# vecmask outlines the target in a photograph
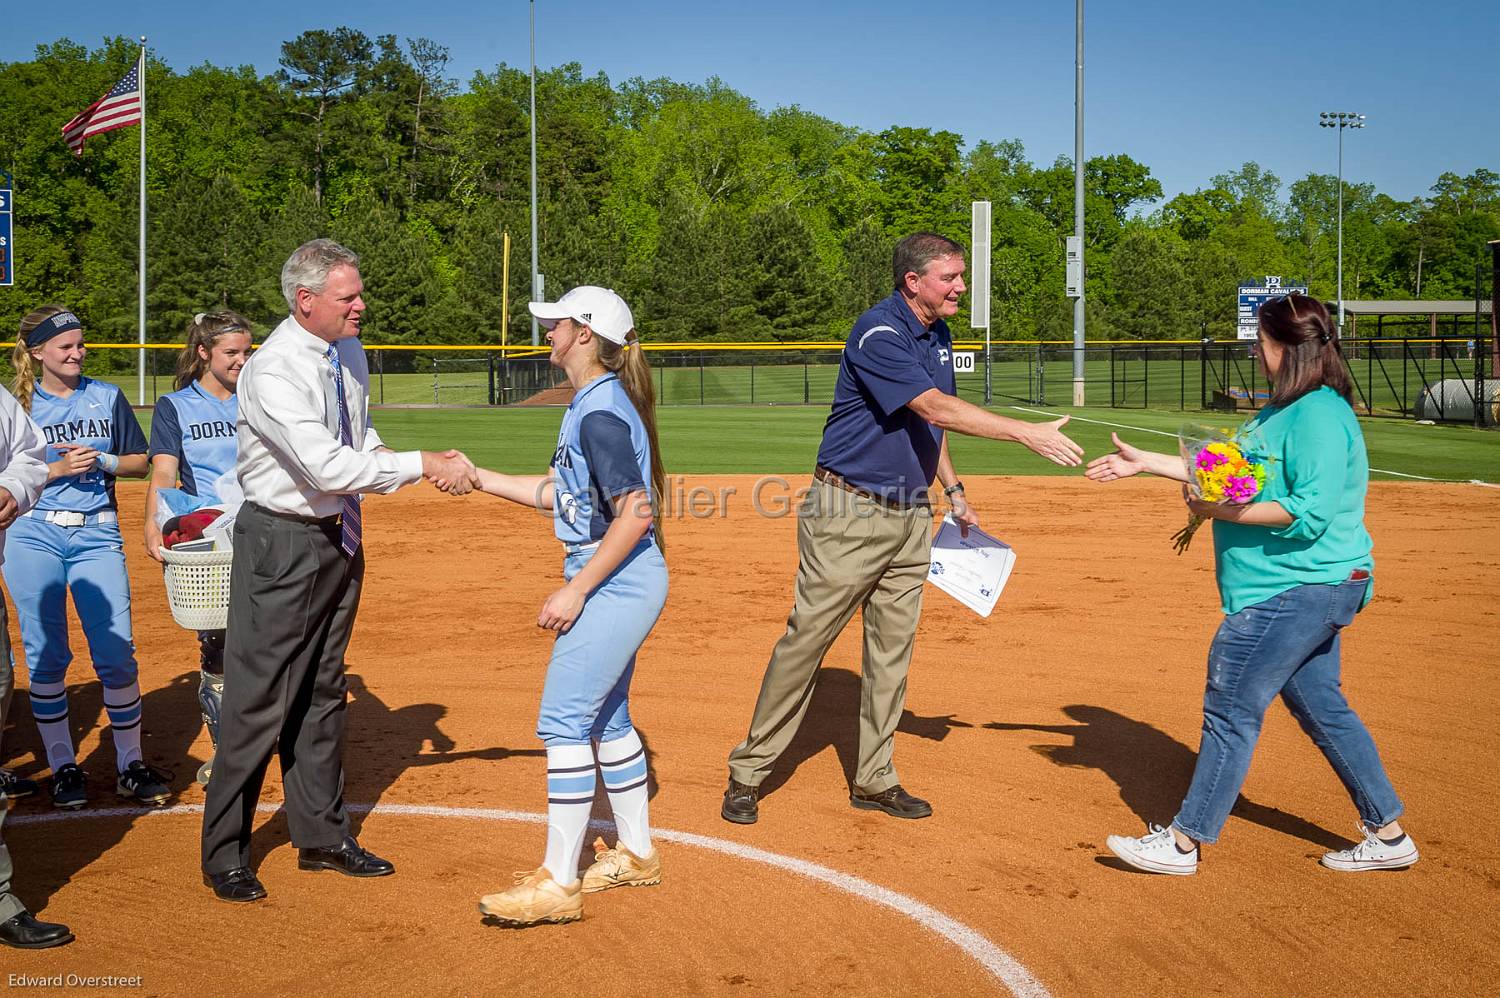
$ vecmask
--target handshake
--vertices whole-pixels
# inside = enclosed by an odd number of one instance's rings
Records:
[[[423,476],[441,490],[455,496],[463,495],[480,486],[478,469],[461,451],[449,450],[444,453],[421,451]]]

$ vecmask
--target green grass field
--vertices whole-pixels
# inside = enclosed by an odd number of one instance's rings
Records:
[[[826,413],[824,406],[678,407],[658,411],[663,453],[671,473],[807,474],[813,466]],[[398,449],[458,447],[485,466],[512,473],[541,473],[551,456],[562,414],[556,408],[378,410],[374,420],[385,441]],[[1500,434],[1454,426],[1423,426],[1397,419],[1366,419],[1361,422],[1377,480],[1413,476],[1443,480],[1500,482]],[[1187,420],[1223,426],[1223,414],[1146,410],[1048,408],[1048,412],[1075,416],[1067,431],[1092,457],[1111,450],[1109,435],[1112,430],[1133,443],[1152,449],[1173,450],[1175,433]],[[1081,474],[1079,469],[1061,469],[1017,446],[952,435],[950,445],[955,463],[962,474],[1024,475]],[[1034,411],[997,405],[995,412],[1038,422],[1046,417]]]
[[[812,469],[837,372],[836,354],[809,354],[806,364],[699,365],[697,355],[659,359],[656,370],[664,454],[673,473],[807,473]],[[1015,401],[1035,397],[1057,398],[1071,395],[1070,367],[1050,360],[1039,379],[1035,365],[1018,359],[996,363],[991,375],[997,413],[1041,421],[1043,412],[1075,415],[1068,432],[1093,456],[1109,451],[1111,428],[1138,446],[1169,450],[1175,447],[1172,437],[1184,422],[1233,423],[1249,417],[1197,412],[1202,372],[1197,357],[1117,364],[1116,391],[1130,407],[1111,408],[1110,362],[1091,359],[1086,367],[1089,408],[1079,409]],[[382,435],[398,449],[458,447],[486,466],[509,472],[535,472],[549,460],[561,415],[557,408],[481,408],[465,409],[382,409],[375,418]],[[1421,426],[1403,418],[1362,419],[1375,479],[1419,476],[1448,481],[1500,481],[1500,434],[1455,425]],[[431,372],[372,374],[371,400],[389,405],[469,404],[483,407],[487,394],[488,369],[449,364],[436,380]],[[963,474],[1081,474],[1054,466],[1019,447],[953,435],[950,446],[956,463]],[[1387,410],[1422,384],[1413,369],[1403,384],[1399,367],[1366,361],[1350,367]],[[958,376],[960,396],[979,403],[983,389],[982,372]],[[1256,389],[1250,363],[1231,364],[1230,383]],[[131,375],[102,375],[135,397],[137,380]],[[172,388],[164,373],[146,384],[150,399]],[[1451,363],[1427,372],[1431,376],[1456,376]]]

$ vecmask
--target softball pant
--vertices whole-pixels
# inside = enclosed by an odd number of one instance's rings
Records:
[[[137,670],[130,612],[131,599],[122,538],[118,523],[68,528],[24,515],[13,522],[5,534],[4,576],[17,610],[31,683],[62,682],[72,660],[66,617],[67,592],[71,592],[96,672],[106,688],[123,688],[137,681]]]
[[[668,586],[667,569],[660,549],[650,539],[642,541],[588,597],[583,610],[571,628],[555,640],[543,691],[537,734],[547,746],[588,745],[593,740],[612,741],[633,730],[627,702],[638,649],[650,632],[664,607]],[[564,567],[565,579],[571,580],[597,552],[597,548],[567,555]]]

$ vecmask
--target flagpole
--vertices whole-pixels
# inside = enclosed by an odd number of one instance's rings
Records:
[[[138,381],[137,404],[142,406],[146,404],[145,376],[146,340],[146,276],[147,256],[146,241],[147,219],[146,166],[146,36],[140,36],[141,48],[139,56],[138,72],[141,100],[141,115],[139,145],[139,230],[138,263],[139,290],[138,297]]]

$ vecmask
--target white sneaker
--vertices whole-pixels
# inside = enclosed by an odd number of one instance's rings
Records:
[[[1135,868],[1149,872],[1183,876],[1195,873],[1198,862],[1199,849],[1195,846],[1191,852],[1184,854],[1178,849],[1172,830],[1151,823],[1146,836],[1136,838],[1114,835],[1107,837],[1107,845],[1119,858]]]
[[[1363,837],[1362,841],[1350,849],[1326,853],[1321,857],[1321,864],[1328,868],[1343,872],[1357,872],[1375,870],[1397,870],[1413,866],[1419,859],[1419,853],[1410,835],[1406,835],[1397,843],[1393,845],[1381,841],[1375,833],[1361,823],[1359,827]]]

